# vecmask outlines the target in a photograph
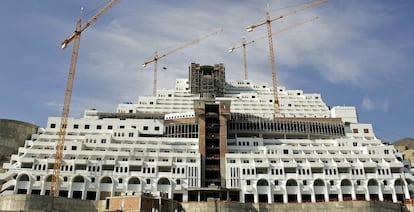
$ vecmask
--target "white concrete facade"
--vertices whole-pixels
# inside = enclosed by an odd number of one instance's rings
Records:
[[[280,117],[301,118],[341,118],[345,126],[344,137],[296,138],[272,138],[259,135],[227,138],[227,151],[225,155],[225,188],[239,190],[239,202],[297,202],[338,201],[362,199],[369,200],[375,199],[393,201],[410,198],[407,183],[414,179],[410,173],[404,173],[403,164],[396,158],[394,147],[382,144],[381,140],[377,139],[370,124],[358,123],[355,107],[335,107],[330,111],[319,94],[307,94],[300,90],[289,90],[279,86]],[[194,119],[195,115],[193,106],[194,100],[200,99],[199,95],[189,93],[187,79],[178,79],[174,90],[160,90],[155,97],[140,97],[137,103],[127,103],[119,104],[116,113],[111,117],[101,118],[97,110],[86,110],[83,118],[70,118],[68,121],[62,168],[60,174],[59,195],[73,198],[98,200],[110,196],[129,194],[151,193],[188,201],[189,190],[201,188],[201,156],[198,136],[192,136],[189,131],[177,136],[166,136],[166,122],[183,119]],[[25,143],[4,167],[8,171],[0,175],[0,179],[5,182],[2,187],[1,195],[20,193],[47,195],[49,190],[60,123],[60,117],[50,117],[46,126]],[[270,118],[274,117],[272,89],[266,84],[257,84],[245,81],[227,81],[225,97],[217,97],[216,101],[231,100],[231,113],[251,114],[263,118]],[[134,114],[164,114],[163,118],[134,117]],[[124,118],[115,117],[125,115]]]

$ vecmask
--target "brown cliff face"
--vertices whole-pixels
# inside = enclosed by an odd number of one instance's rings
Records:
[[[407,150],[408,149],[414,149],[414,138],[403,138],[405,139],[401,139],[393,143],[395,144],[393,144],[397,149],[397,145],[398,147],[401,146],[405,146]]]
[[[397,141],[393,144],[395,148],[403,154],[404,158],[405,159],[410,161],[412,168],[414,165],[414,138],[405,138]]]
[[[0,119],[0,173],[4,172],[3,167],[3,163],[9,161],[12,154],[16,154],[18,152],[18,148],[24,146],[25,140],[29,139],[33,134],[37,132],[38,126],[28,123],[15,120]]]

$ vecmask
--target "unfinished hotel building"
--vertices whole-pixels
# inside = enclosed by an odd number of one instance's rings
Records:
[[[151,194],[182,201],[205,201],[210,198],[232,201],[277,203],[358,200],[401,201],[410,197],[411,184],[413,177],[406,169],[392,146],[386,145],[376,138],[371,124],[359,123],[355,107],[345,106],[328,107],[323,101],[320,94],[305,93],[301,90],[289,90],[284,87],[278,87],[280,114],[274,114],[272,87],[265,83],[258,84],[249,80],[225,81],[225,69],[223,64],[203,65],[192,63],[189,68],[189,78],[176,80],[175,89],[158,91],[156,96],[139,97],[138,102],[119,104],[116,112],[101,112],[94,110],[86,110],[82,118],[69,118],[67,127],[63,161],[58,189],[59,196],[82,199],[98,200],[113,196]],[[50,117],[46,127],[39,130],[4,166],[6,172],[0,175],[2,183],[1,195],[16,194],[28,194],[49,195],[55,152],[61,117]]]

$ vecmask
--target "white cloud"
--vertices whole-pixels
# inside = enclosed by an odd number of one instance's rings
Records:
[[[156,1],[147,2],[137,1],[122,1],[108,11],[110,19],[104,17],[82,34],[79,65],[78,77],[91,84],[88,88],[93,90],[73,96],[74,100],[88,96],[103,108],[98,109],[112,111],[114,107],[108,105],[127,100],[135,101],[140,95],[152,95],[153,64],[144,69],[140,67],[143,62],[152,57],[154,51],[164,52],[220,27],[224,29],[223,33],[207,38],[200,42],[180,50],[159,60],[158,65],[158,88],[174,88],[175,78],[186,78],[188,66],[192,61],[203,64],[225,63],[227,79],[243,79],[242,49],[229,54],[227,48],[240,42],[242,37],[253,38],[266,32],[265,25],[250,33],[245,32],[246,25],[258,23],[264,19],[264,13],[267,1],[254,2],[246,1],[241,4],[233,1],[211,1],[191,2],[191,4]],[[277,67],[300,68],[300,72],[316,71],[326,80],[335,84],[345,84],[358,87],[375,87],[381,74],[391,72],[393,65],[399,62],[403,57],[398,46],[390,46],[373,37],[371,31],[379,28],[389,17],[377,15],[371,11],[369,4],[351,3],[344,4],[336,1],[329,1],[323,4],[288,17],[272,25],[273,31],[282,28],[316,15],[321,16],[318,20],[298,27],[275,36],[274,41]],[[249,78],[255,81],[271,83],[270,74],[269,54],[267,39],[261,39],[247,49]],[[290,0],[271,4],[271,16],[276,16],[289,10],[293,6]],[[378,108],[367,98],[364,104],[367,109]],[[291,74],[288,69],[282,70],[278,68],[279,76]],[[281,85],[287,85],[289,77],[278,80]],[[101,94],[106,94],[106,98],[98,100]],[[299,5],[305,2],[295,2]],[[167,71],[161,68],[167,66]],[[386,107],[378,107],[382,110]]]
[[[363,109],[364,109],[367,111],[373,111],[377,110],[385,112],[389,110],[390,104],[389,100],[385,99],[381,100],[374,100],[368,97],[364,97],[366,98],[363,98],[361,105]]]

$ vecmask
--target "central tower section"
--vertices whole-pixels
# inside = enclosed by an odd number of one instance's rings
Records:
[[[222,97],[224,96],[225,82],[225,69],[223,64],[216,64],[212,66],[210,65],[204,65],[200,66],[200,64],[195,63],[191,63],[191,65],[189,68],[189,73],[190,89],[191,93],[196,94],[200,94],[200,98],[209,98]]]

